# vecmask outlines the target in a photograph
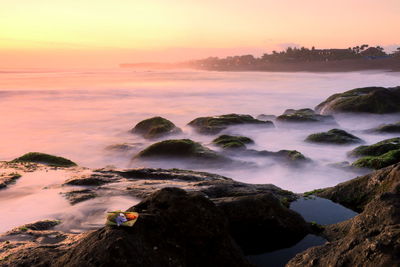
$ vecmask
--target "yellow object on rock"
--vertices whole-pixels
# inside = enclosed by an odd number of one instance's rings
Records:
[[[118,211],[114,211],[110,212],[107,213],[107,218],[106,225],[115,226],[121,226],[132,227],[138,219],[139,215],[137,212],[123,212],[119,210]]]

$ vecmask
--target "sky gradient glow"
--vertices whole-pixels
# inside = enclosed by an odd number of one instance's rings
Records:
[[[254,54],[259,55],[263,52],[282,48],[290,44],[311,47],[340,47],[344,48],[365,43],[372,45],[393,46],[400,45],[400,0],[394,0],[306,0],[302,1],[292,0],[213,0],[90,0],[72,1],[68,0],[0,0],[0,67],[39,67],[64,65],[69,66],[114,66],[121,62],[156,61],[171,61],[211,56],[225,56],[235,54]]]

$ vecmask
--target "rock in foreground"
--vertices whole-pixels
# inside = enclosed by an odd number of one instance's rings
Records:
[[[200,117],[195,119],[188,123],[188,125],[194,128],[198,132],[202,134],[217,134],[230,126],[237,125],[243,125],[247,124],[252,125],[260,125],[269,127],[273,127],[273,123],[270,121],[265,121],[256,119],[249,115],[232,114],[223,115],[210,117]]]
[[[326,132],[317,133],[309,135],[306,139],[306,141],[311,142],[318,143],[339,144],[346,144],[359,143],[363,141],[359,138],[343,130],[339,129],[333,129]]]
[[[381,87],[367,87],[363,88],[359,88],[336,94],[331,96],[323,102],[318,105],[315,109],[322,114],[328,114],[344,112],[373,113],[380,114],[400,112],[400,87],[387,88]]]
[[[344,200],[361,209],[362,213],[354,218],[344,222],[328,226],[324,233],[330,241],[321,246],[311,248],[295,256],[286,266],[290,267],[327,266],[369,266],[373,267],[378,266],[400,266],[400,164],[395,165],[363,177],[357,178],[346,183],[339,185],[328,191],[322,192],[322,194],[337,200],[340,204]]]
[[[175,124],[168,120],[164,118],[157,116],[159,117],[153,117],[142,121],[137,124],[136,125],[131,131],[133,133],[138,134],[142,136],[147,139],[153,139],[162,137],[174,134],[177,134],[182,132],[180,128],[176,127]]]

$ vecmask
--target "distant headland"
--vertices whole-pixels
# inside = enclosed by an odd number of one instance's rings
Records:
[[[203,70],[226,71],[266,71],[289,72],[303,71],[316,72],[340,72],[370,70],[400,71],[400,47],[395,51],[387,54],[381,46],[371,47],[365,44],[360,46],[350,47],[346,49],[327,49],[305,48],[289,47],[285,50],[278,52],[273,50],[271,54],[266,53],[259,57],[255,57],[252,55],[244,55],[230,56],[225,58],[213,57],[202,59],[183,62],[171,63],[131,63],[119,64],[123,68],[154,68],[159,69],[186,68]]]

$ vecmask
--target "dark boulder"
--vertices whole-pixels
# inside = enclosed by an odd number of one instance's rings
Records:
[[[91,233],[84,238],[76,245],[67,251],[63,256],[56,260],[52,266],[182,266],[251,266],[247,261],[229,234],[228,223],[223,214],[210,200],[197,193],[188,193],[183,190],[175,188],[164,188],[129,210],[139,212],[140,216],[133,228],[127,228],[105,227]]]
[[[30,162],[39,163],[51,166],[60,167],[67,167],[76,166],[77,164],[68,159],[65,158],[52,155],[38,152],[30,152],[26,154],[13,160],[12,162]]]
[[[230,114],[217,116],[209,117],[200,117],[195,119],[188,123],[188,125],[194,128],[198,132],[202,134],[217,134],[230,126],[237,125],[259,125],[268,127],[272,127],[275,125],[270,121],[265,121],[256,119],[250,115]]]
[[[379,156],[384,154],[392,150],[400,149],[400,138],[396,137],[398,138],[393,138],[384,140],[379,142],[372,145],[365,145],[359,146],[354,149],[348,153],[350,157],[351,156],[357,157],[364,156]]]
[[[398,123],[388,124],[384,124],[377,127],[373,129],[367,131],[370,131],[368,132],[386,133],[400,133],[400,122],[396,122]]]
[[[303,122],[317,122],[332,123],[336,123],[333,117],[334,116],[316,114],[314,110],[306,108],[307,109],[302,109],[296,110],[292,109],[288,109],[281,115],[276,118],[277,121],[284,122],[300,123]]]
[[[271,194],[267,193],[248,196],[229,197],[217,199],[217,206],[223,210],[225,215],[228,220],[231,234],[246,254],[257,254],[278,249],[292,246],[301,240],[309,231],[308,226],[302,216],[284,206],[280,200]]]
[[[381,155],[377,156],[366,156],[359,159],[352,163],[352,166],[363,168],[378,169],[380,169],[391,165],[400,162],[400,149],[395,149],[397,150],[392,150]]]
[[[190,160],[213,161],[229,161],[228,159],[214,151],[207,148],[200,144],[189,139],[174,139],[172,140],[166,140],[159,142],[153,144],[143,150],[137,154],[134,158],[139,158],[144,159],[148,158],[161,159],[165,158],[169,159],[173,158],[178,159]]]
[[[229,149],[246,148],[246,144],[252,144],[254,143],[253,139],[243,136],[222,135],[217,138],[213,140],[213,144],[214,144],[223,148],[224,149]]]
[[[318,105],[315,109],[322,114],[328,114],[344,112],[350,112],[373,113],[379,114],[400,112],[400,87],[387,88],[381,87],[366,87],[364,88],[359,88],[336,94],[331,96],[323,102]]]
[[[317,143],[339,144],[347,144],[358,143],[362,142],[362,140],[354,135],[350,134],[343,130],[339,129],[332,129],[327,132],[323,132],[312,134],[307,137],[305,141]]]
[[[140,122],[130,131],[133,133],[138,134],[142,136],[147,139],[153,139],[162,137],[174,134],[177,134],[182,132],[180,128],[176,127],[172,122],[164,118],[160,117],[154,117],[147,119]]]

